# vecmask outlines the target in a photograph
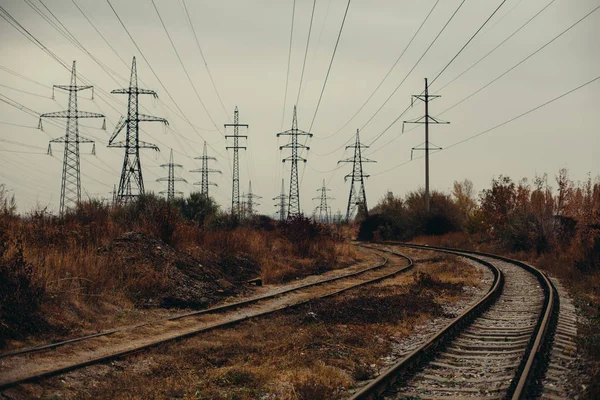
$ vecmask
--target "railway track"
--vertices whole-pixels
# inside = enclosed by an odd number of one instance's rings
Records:
[[[208,309],[187,313],[164,319],[120,329],[116,329],[37,347],[20,350],[0,355],[0,391],[22,383],[33,381],[113,359],[161,345],[168,342],[192,336],[215,329],[229,326],[248,319],[267,315],[282,310],[298,306],[316,298],[326,298],[360,286],[371,284],[410,270],[414,264],[409,257],[396,253],[394,257],[404,260],[390,263],[387,257],[380,256],[381,260],[376,265],[343,275],[296,286],[282,291]]]
[[[401,246],[453,254],[469,258],[487,266],[494,272],[495,281],[487,295],[479,302],[471,307],[431,338],[353,395],[350,399],[471,399],[475,398],[498,399],[518,399],[548,396],[543,377],[551,357],[556,358],[556,351],[552,351],[554,331],[558,317],[558,296],[552,282],[541,272],[528,264],[493,255],[426,246],[395,244]]]

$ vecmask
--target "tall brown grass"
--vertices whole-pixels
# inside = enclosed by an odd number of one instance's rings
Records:
[[[25,297],[33,297],[34,302],[0,303],[0,334],[1,338],[17,337],[28,332],[20,332],[17,315],[25,319],[41,315],[56,332],[67,332],[79,329],[101,329],[114,323],[112,316],[134,308],[140,294],[160,291],[166,284],[166,272],[117,260],[100,250],[128,232],[140,232],[164,242],[178,251],[189,254],[201,263],[221,270],[233,284],[242,284],[247,279],[261,277],[266,283],[279,282],[345,265],[356,256],[354,250],[345,244],[336,229],[319,225],[304,218],[282,223],[259,217],[243,221],[236,220],[223,213],[209,200],[196,196],[170,203],[151,195],[142,196],[137,202],[123,206],[114,206],[94,200],[81,203],[61,217],[53,215],[43,208],[38,208],[23,216],[18,216],[12,202],[6,202],[0,189],[0,273],[11,277],[0,284],[0,299],[15,298],[17,286]]]

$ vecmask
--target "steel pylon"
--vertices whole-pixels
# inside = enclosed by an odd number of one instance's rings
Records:
[[[71,75],[70,85],[53,85],[53,99],[54,97],[54,89],[61,89],[69,92],[69,99],[68,110],[41,114],[38,126],[41,128],[41,118],[67,118],[65,136],[51,140],[50,143],[64,143],[64,148],[63,167],[61,181],[60,206],[59,211],[62,216],[68,207],[76,204],[81,201],[80,153],[79,148],[79,143],[94,143],[93,141],[79,135],[79,129],[78,118],[106,118],[103,114],[81,111],[78,110],[78,102],[77,93],[82,90],[91,89],[93,98],[93,86],[87,85],[77,85],[76,62],[73,60]],[[52,154],[51,144],[49,144],[48,150],[48,154]],[[95,154],[95,147],[92,152]]]
[[[285,190],[284,179],[282,179],[280,195],[273,198],[273,200],[277,200],[279,202],[274,206],[278,208],[277,214],[279,214],[279,219],[280,221],[284,221],[286,217],[286,203],[287,197],[285,194]]]
[[[354,145],[346,146],[346,149],[354,149],[354,157],[338,161],[338,163],[351,162],[353,165],[352,173],[345,176],[344,178],[345,182],[350,177],[350,190],[347,208],[346,219],[348,222],[358,208],[358,214],[366,216],[368,215],[368,211],[364,178],[368,178],[370,176],[363,173],[363,163],[374,162],[375,161],[362,157],[362,149],[370,147],[360,142],[359,131],[357,128],[355,143]],[[358,185],[358,189],[355,187]]]
[[[291,149],[291,156],[282,159],[282,162],[290,161],[291,163],[289,197],[287,218],[301,215],[299,192],[298,167],[298,161],[307,162],[307,160],[298,155],[298,149],[303,149],[310,150],[310,148],[298,142],[299,136],[304,136],[313,137],[312,133],[306,132],[298,129],[297,114],[296,106],[294,106],[292,126],[289,130],[283,132],[277,133],[277,137],[284,136],[291,136],[291,142],[285,145],[280,146],[280,150],[285,149]]]
[[[178,181],[182,182],[186,182],[184,178],[175,177],[174,172],[175,167],[182,168],[183,166],[179,164],[174,163],[173,151],[171,148],[169,163],[160,165],[164,167],[168,168],[168,177],[165,177],[157,179],[157,182],[167,182],[167,190],[159,192],[161,194],[166,194],[169,202],[175,199],[175,194],[183,195],[183,192],[179,191],[175,191],[175,182]]]
[[[249,125],[239,123],[239,113],[237,105],[234,111],[234,124],[224,124],[225,128],[230,127],[234,128],[234,135],[225,135],[225,139],[233,138],[233,146],[226,146],[226,150],[233,149],[233,164],[232,195],[232,202],[231,209],[232,215],[240,216],[240,201],[239,178],[239,149],[246,149],[246,146],[239,146],[239,138],[247,139],[248,135],[239,135],[239,127],[244,127],[248,128]]]
[[[201,182],[195,182],[194,185],[201,185],[201,194],[207,197],[209,196],[209,186],[218,186],[217,184],[209,181],[209,173],[217,173],[221,174],[222,172],[219,170],[209,168],[209,161],[216,161],[215,157],[208,156],[207,149],[207,145],[205,140],[204,142],[203,155],[195,158],[201,160],[202,164],[201,168],[199,169],[190,170],[190,172],[194,172],[201,173]]]
[[[327,196],[327,192],[331,190],[326,188],[325,180],[323,180],[323,184],[321,188],[316,190],[320,192],[320,196],[313,198],[313,200],[320,200],[320,205],[316,207],[314,212],[316,221],[318,216],[318,222],[329,224],[330,223],[331,209],[328,205],[328,200],[333,200],[334,198]]]
[[[148,94],[156,98],[159,96],[152,90],[138,88],[138,81],[136,65],[136,58],[133,56],[129,87],[127,88],[113,90],[111,93],[116,94],[128,94],[128,108],[127,117],[122,117],[115,128],[115,130],[109,141],[108,147],[125,148],[125,153],[121,176],[118,189],[117,200],[122,203],[127,202],[144,193],[144,185],[139,150],[142,148],[149,148],[158,151],[160,150],[156,145],[139,140],[139,122],[160,122],[168,126],[168,121],[163,118],[142,114],[139,113],[139,94]],[[126,128],[126,135],[124,141],[114,142],[115,139],[125,126]]]
[[[248,193],[243,196],[245,200],[245,212],[244,214],[249,218],[254,214],[256,205],[257,206],[261,204],[256,201],[256,199],[261,199],[262,197],[253,193],[251,181],[249,181],[249,186]]]

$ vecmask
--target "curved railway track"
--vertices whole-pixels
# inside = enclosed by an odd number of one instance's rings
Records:
[[[168,318],[120,329],[116,329],[37,347],[19,350],[0,355],[0,391],[25,382],[33,381],[124,356],[169,342],[238,323],[248,319],[267,315],[281,310],[298,306],[316,298],[326,298],[360,286],[378,282],[409,270],[413,267],[413,261],[408,257],[395,252],[395,256],[405,260],[403,265],[389,263],[387,258],[380,255],[382,261],[373,266],[339,276],[297,286],[274,293],[198,311],[182,314]]]
[[[540,396],[541,377],[546,369],[558,313],[558,298],[552,282],[541,272],[528,264],[495,255],[452,249],[394,243],[394,245],[448,253],[468,258],[487,266],[494,272],[495,281],[487,295],[479,302],[471,307],[431,338],[353,395],[351,399],[463,399],[483,398],[490,399],[520,399]]]

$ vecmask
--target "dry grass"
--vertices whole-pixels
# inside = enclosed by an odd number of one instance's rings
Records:
[[[184,218],[174,206],[150,196],[142,206],[112,208],[97,202],[85,203],[62,219],[49,214],[44,210],[35,210],[25,218],[10,214],[0,214],[0,271],[10,273],[9,263],[14,254],[22,254],[25,264],[30,266],[27,278],[32,287],[41,288],[36,298],[39,302],[36,307],[23,307],[17,302],[13,311],[20,318],[8,320],[0,307],[0,347],[4,346],[3,339],[15,340],[14,345],[20,345],[19,340],[28,339],[30,344],[109,328],[114,326],[137,322],[141,319],[164,314],[163,310],[139,310],[140,299],[162,291],[168,287],[169,264],[161,269],[133,258],[117,259],[99,251],[130,231],[140,232],[154,239],[164,239],[177,251],[192,257],[202,265],[221,271],[231,284],[242,287],[247,279],[262,277],[265,283],[280,282],[349,265],[357,256],[356,251],[344,242],[341,232],[303,220],[281,225],[271,220],[208,227]],[[14,320],[41,320],[46,320],[26,332]],[[0,295],[11,296],[16,288],[0,286]],[[227,222],[226,216],[217,216]]]
[[[336,399],[346,397],[350,388],[373,376],[382,365],[382,358],[391,354],[394,343],[413,332],[417,325],[443,312],[439,304],[441,292],[449,292],[451,302],[464,283],[451,276],[454,266],[449,260],[419,265],[416,274],[404,274],[366,288],[351,291],[331,299],[314,301],[293,311],[281,312],[270,317],[251,320],[232,328],[222,329],[178,343],[163,346],[159,349],[107,365],[92,367],[50,380],[43,386],[21,388],[23,396],[56,396],[62,398],[87,399],[104,398],[127,399],[162,399],[166,398],[199,399],[274,399],[293,400]],[[431,276],[423,280],[426,268],[439,271],[441,277]],[[472,267],[464,266],[472,274],[476,270]],[[452,278],[452,282],[443,280]]]

